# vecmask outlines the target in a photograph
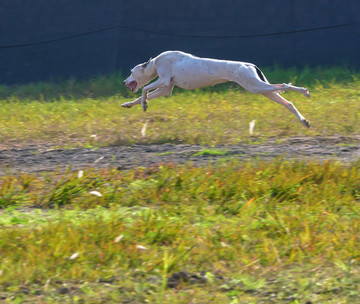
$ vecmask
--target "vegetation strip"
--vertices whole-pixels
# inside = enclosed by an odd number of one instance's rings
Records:
[[[334,162],[319,163],[277,160],[270,162],[230,162],[196,168],[189,166],[170,165],[126,171],[110,170],[16,175],[8,175],[0,179],[1,205],[3,209],[0,222],[0,298],[7,302],[36,301],[50,303],[61,301],[157,303],[187,303],[195,299],[200,303],[255,303],[261,301],[297,303],[306,301],[310,303],[338,303],[356,301],[360,295],[358,289],[360,270],[360,212],[359,197],[360,163],[345,166]]]

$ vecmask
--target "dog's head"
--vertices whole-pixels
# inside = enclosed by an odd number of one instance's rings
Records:
[[[140,64],[131,69],[131,75],[124,81],[124,85],[128,87],[129,87],[132,92],[137,92],[137,91],[156,77],[156,71],[155,73],[154,63],[151,58],[147,62]]]

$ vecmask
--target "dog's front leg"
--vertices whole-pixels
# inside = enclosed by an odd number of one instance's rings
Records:
[[[168,87],[160,88],[153,91],[148,94],[148,100],[149,100],[163,96],[170,96],[173,88],[173,86],[169,88]],[[130,108],[135,105],[140,104],[141,102],[142,97],[140,97],[135,100],[130,102],[124,103],[121,106],[125,108]]]
[[[146,112],[148,105],[148,101],[149,97],[148,95],[149,91],[153,89],[158,89],[151,84],[149,85],[144,87],[142,92],[141,103],[142,108],[144,112]]]
[[[149,98],[148,96],[148,92],[151,90],[161,89],[170,87],[170,81],[164,81],[164,80],[159,78],[158,80],[144,87],[142,92],[141,105],[143,109],[144,112],[146,112],[148,105],[147,107],[147,102]]]
[[[149,90],[143,90],[142,95],[141,101],[141,105],[143,109],[144,112],[146,112],[148,105],[148,94]]]
[[[130,108],[134,106],[135,105],[139,104],[141,101],[141,97],[138,98],[130,102],[123,103],[121,106],[125,108]]]

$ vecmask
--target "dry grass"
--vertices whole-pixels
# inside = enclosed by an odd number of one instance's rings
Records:
[[[358,289],[360,269],[360,225],[359,188],[360,170],[359,163],[346,167],[330,162],[324,164],[283,161],[279,159],[270,163],[257,162],[247,163],[232,162],[199,168],[188,166],[166,166],[129,172],[107,171],[59,174],[8,176],[1,178],[2,205],[5,209],[0,220],[0,249],[1,253],[0,282],[3,290],[0,295],[8,301],[56,303],[60,301],[94,303],[104,302],[153,303],[188,303],[193,300],[199,303],[278,303],[284,301],[291,303],[355,303],[360,296]],[[186,271],[194,279],[173,281],[179,271]],[[172,288],[167,287],[171,276]]]

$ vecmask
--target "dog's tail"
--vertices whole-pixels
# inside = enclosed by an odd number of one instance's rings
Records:
[[[268,83],[269,83],[262,71],[254,64],[249,64],[249,66],[253,67],[255,70],[258,76],[263,82]]]
[[[268,81],[262,71],[255,65],[254,64],[255,71],[256,69],[257,74],[262,81],[268,83]]]

